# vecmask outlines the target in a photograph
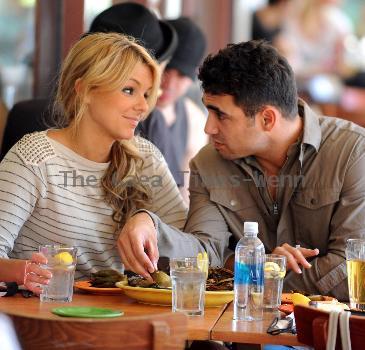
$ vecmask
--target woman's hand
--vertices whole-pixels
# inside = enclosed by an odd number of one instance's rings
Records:
[[[42,293],[42,285],[47,285],[52,277],[52,273],[49,271],[40,267],[40,264],[47,264],[47,260],[45,256],[40,253],[33,253],[31,260],[27,261],[26,262],[24,270],[24,286],[29,290],[38,295]]]
[[[157,268],[157,262],[159,258],[157,243],[157,233],[153,221],[149,215],[144,212],[140,212],[130,218],[126,223],[120,233],[117,244],[118,250],[125,268],[141,275],[150,280],[152,279],[150,273],[154,272]]]

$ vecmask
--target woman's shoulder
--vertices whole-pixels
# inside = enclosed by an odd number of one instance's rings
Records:
[[[156,160],[156,161],[160,162],[164,160],[164,158],[162,154],[158,148],[151,142],[144,138],[140,136],[135,136],[134,139],[135,144],[139,152],[143,159],[147,159],[151,158]]]
[[[15,151],[21,158],[25,163],[31,165],[38,166],[48,160],[53,158],[57,155],[51,143],[46,135],[48,131],[42,131],[40,132],[36,132],[23,136],[22,139],[17,142],[15,146]]]

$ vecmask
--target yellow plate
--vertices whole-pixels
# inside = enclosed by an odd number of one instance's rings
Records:
[[[142,303],[148,304],[159,305],[171,305],[172,301],[172,291],[168,289],[145,288],[128,286],[117,284],[120,282],[116,282],[116,286],[122,289],[126,295]],[[234,295],[233,291],[206,291],[205,298],[205,307],[217,307],[228,303],[233,300]]]

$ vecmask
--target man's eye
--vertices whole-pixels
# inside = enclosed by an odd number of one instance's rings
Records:
[[[134,91],[134,89],[130,87],[126,87],[122,89],[122,93],[123,91],[124,93],[132,95]]]
[[[216,115],[219,120],[224,120],[225,119],[225,115],[219,112],[216,112]]]

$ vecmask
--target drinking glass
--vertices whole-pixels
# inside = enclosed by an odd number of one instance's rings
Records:
[[[44,285],[42,293],[39,298],[43,302],[72,302],[74,278],[76,263],[76,256],[77,248],[58,245],[45,245],[39,247],[39,252],[43,254],[47,259],[47,264],[40,266],[43,268],[48,270],[52,273],[52,277],[48,285]]]
[[[345,251],[346,255],[347,267],[348,281],[350,304],[351,309],[357,309],[365,312],[365,239],[349,239],[346,243],[346,249]]]
[[[281,302],[281,298],[283,286],[283,282],[286,272],[286,257],[281,255],[271,254],[266,254],[266,260],[264,270],[264,298],[263,304],[265,309],[276,309],[280,306]]]
[[[172,312],[182,312],[190,316],[198,316],[204,314],[205,292],[206,282],[206,275],[201,264],[196,257],[190,257],[186,258],[178,258],[170,259],[170,274],[172,281]]]

